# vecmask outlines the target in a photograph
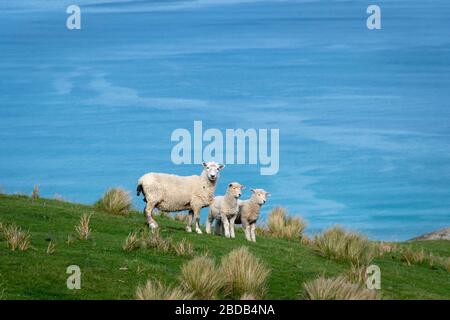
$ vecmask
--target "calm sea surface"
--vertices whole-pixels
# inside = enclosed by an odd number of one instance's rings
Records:
[[[118,185],[134,191],[137,179],[150,170],[195,175],[202,169],[197,165],[175,166],[171,161],[171,132],[178,128],[192,129],[194,120],[202,120],[204,128],[280,129],[280,170],[276,176],[260,176],[258,165],[228,165],[223,172],[217,193],[223,193],[228,182],[238,181],[248,186],[243,198],[249,197],[249,188],[264,188],[273,194],[263,211],[263,218],[273,206],[282,205],[307,219],[311,234],[336,223],[364,232],[374,239],[403,240],[450,224],[450,1],[376,1],[382,10],[382,30],[371,31],[366,28],[366,1],[262,1],[255,0],[141,1],[78,1],[82,14],[82,30],[66,30],[66,8],[73,1],[1,1],[0,6],[0,185],[8,193],[31,192],[34,184],[39,184],[43,196],[51,197],[56,193],[73,202],[92,203],[109,187]],[[143,208],[142,200],[134,197],[135,206]]]

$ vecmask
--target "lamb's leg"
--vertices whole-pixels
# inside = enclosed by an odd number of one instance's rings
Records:
[[[154,219],[152,215],[153,210],[156,204],[153,202],[149,201],[146,206],[144,210],[144,213],[147,219],[148,224],[150,229],[154,230],[158,228],[158,225]]]
[[[218,235],[222,235],[223,231],[222,233],[222,223],[220,219],[216,219],[215,224],[215,234]]]
[[[230,230],[230,234],[231,238],[235,238],[235,221],[237,216],[232,216],[234,217],[230,218],[230,224],[229,228]]]
[[[192,233],[192,225],[194,213],[192,210],[189,210],[188,216],[187,218],[187,222],[186,231],[190,233],[191,231]]]
[[[211,209],[209,209],[208,216],[206,223],[206,232],[207,234],[211,234],[211,224],[213,223],[214,219],[214,217],[212,213]]]
[[[250,226],[247,220],[243,219],[242,220],[242,226],[244,230],[246,239],[249,241],[251,241],[251,233]]]
[[[195,226],[195,230],[197,234],[202,234],[202,232],[200,228],[200,208],[197,208],[193,209],[194,214]]]
[[[223,225],[225,236],[226,238],[230,238],[230,224],[228,218],[225,214],[221,214],[221,220]]]
[[[252,223],[250,226],[251,232],[251,240],[254,242],[256,242],[256,223]]]

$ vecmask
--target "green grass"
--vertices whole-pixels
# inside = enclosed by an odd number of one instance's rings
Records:
[[[140,249],[130,252],[123,251],[122,246],[129,233],[146,228],[144,214],[133,212],[128,217],[111,215],[94,209],[94,207],[41,198],[33,201],[28,197],[22,196],[0,195],[0,221],[4,224],[15,224],[31,232],[31,245],[27,252],[9,250],[5,240],[0,237],[0,291],[4,290],[3,299],[134,299],[137,286],[145,284],[148,279],[159,280],[166,285],[177,286],[179,282],[180,266],[191,258],[149,249]],[[184,230],[184,223],[158,216],[161,235],[179,241],[184,238],[191,242],[197,255],[206,252],[219,263],[222,256],[243,245],[248,246],[251,253],[260,258],[270,269],[266,299],[297,299],[304,282],[321,276],[334,277],[345,272],[350,268],[349,263],[330,260],[316,254],[312,248],[299,243],[278,238],[258,237],[256,243],[247,243],[242,232],[238,232],[236,239],[227,239],[211,235],[188,234]],[[382,292],[383,298],[406,299],[450,299],[450,273],[440,268],[433,269],[425,265],[408,266],[401,261],[398,254],[394,253],[372,261],[381,268]],[[92,232],[89,239],[66,244],[68,235],[75,233],[75,227],[83,213],[92,214],[90,225]],[[439,256],[450,256],[450,243],[443,241],[428,241],[411,244]],[[81,267],[81,290],[67,290],[66,285],[66,267],[73,264]],[[49,256],[46,252],[50,239],[56,246],[55,252]]]

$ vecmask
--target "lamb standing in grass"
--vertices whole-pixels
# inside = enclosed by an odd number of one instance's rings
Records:
[[[228,186],[225,196],[216,196],[213,202],[209,208],[209,212],[206,224],[206,231],[209,235],[211,232],[211,225],[214,220],[216,220],[216,235],[219,229],[217,227],[221,223],[224,228],[226,238],[235,238],[234,223],[237,216],[239,210],[238,201],[242,193],[242,190],[246,187],[236,182],[231,182]]]
[[[150,228],[155,230],[158,226],[152,216],[152,212],[154,208],[164,211],[173,212],[189,210],[186,229],[187,232],[192,232],[192,224],[195,220],[195,229],[197,233],[201,234],[202,232],[199,225],[200,211],[203,207],[207,207],[212,203],[220,170],[224,169],[224,165],[213,162],[203,162],[203,170],[200,176],[195,175],[191,176],[182,176],[160,173],[150,173],[146,174],[139,179],[137,189],[138,197],[142,191],[144,195],[144,201],[147,202],[146,207],[144,211]]]
[[[267,200],[267,197],[271,195],[263,189],[251,189],[252,195],[250,199],[244,201],[238,200],[239,208],[239,212],[237,217],[235,221],[236,224],[241,224],[245,232],[246,240],[256,242],[255,227],[256,229],[256,222],[259,216],[261,207]]]

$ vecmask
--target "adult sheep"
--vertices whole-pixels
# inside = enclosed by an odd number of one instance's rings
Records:
[[[158,226],[152,215],[153,208],[168,212],[174,212],[188,210],[189,212],[186,229],[187,232],[192,232],[192,224],[195,220],[195,229],[198,234],[202,233],[199,222],[201,209],[208,206],[212,203],[219,175],[219,171],[223,169],[225,165],[214,162],[203,162],[203,170],[200,176],[196,175],[190,176],[180,176],[171,174],[159,173],[148,173],[144,175],[139,179],[137,189],[138,197],[142,191],[147,204],[144,210],[150,229],[156,229]]]

